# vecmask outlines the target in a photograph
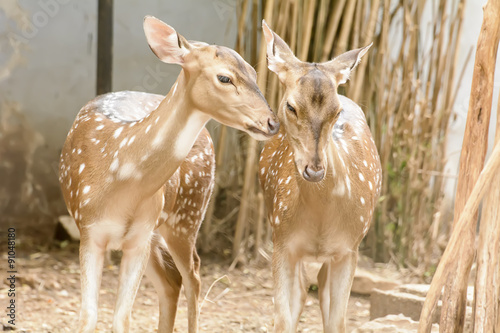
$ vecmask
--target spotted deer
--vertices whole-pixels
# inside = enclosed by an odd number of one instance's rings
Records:
[[[198,327],[198,300],[200,291],[199,260],[195,247],[196,236],[206,210],[214,182],[214,152],[211,138],[204,126],[211,119],[244,131],[260,141],[277,133],[279,125],[256,83],[256,72],[238,54],[229,48],[188,41],[169,26],[156,18],[147,16],[144,21],[144,30],[150,47],[156,56],[165,63],[182,65],[182,69],[174,85],[166,96],[130,91],[111,93],[96,97],[80,110],[63,146],[60,163],[59,178],[65,202],[69,212],[74,218],[81,234],[80,258],[82,301],[78,332],[94,332],[97,321],[98,299],[104,255],[107,249],[119,249],[123,252],[113,324],[114,332],[125,332],[129,330],[131,309],[144,272],[152,282],[159,296],[160,309],[159,332],[172,332],[181,282],[184,287],[188,305],[189,332],[196,332]]]
[[[349,51],[325,63],[309,63],[298,60],[284,41],[263,22],[263,31],[267,46],[268,68],[276,74],[284,88],[284,95],[277,112],[281,127],[279,134],[266,143],[260,157],[260,180],[273,233],[274,248],[272,262],[274,289],[275,318],[274,323],[276,332],[295,332],[306,297],[306,285],[303,262],[311,260],[322,264],[318,277],[320,305],[325,332],[346,332],[346,310],[357,259],[359,244],[367,232],[380,191],[381,183],[381,169],[379,157],[363,112],[353,101],[337,93],[337,87],[347,81],[350,74],[371,46]]]

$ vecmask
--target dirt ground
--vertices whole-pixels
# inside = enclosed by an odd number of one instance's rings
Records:
[[[17,318],[16,327],[19,332],[74,332],[77,324],[80,300],[78,249],[76,244],[71,244],[63,249],[37,252],[17,258],[18,271],[17,292]],[[213,258],[204,256],[202,260],[201,270],[202,282],[202,297],[207,299],[202,303],[200,322],[200,331],[213,332],[272,332],[273,312],[270,264],[252,265],[228,271],[229,263],[222,263]],[[158,300],[152,284],[144,277],[134,305],[132,317],[131,332],[156,332],[158,321]],[[97,332],[110,332],[118,277],[118,265],[106,265],[101,288]],[[310,291],[300,322],[299,332],[322,332],[320,314],[317,293]],[[366,297],[351,296],[348,312],[348,327],[350,331],[369,320],[369,301]],[[184,295],[180,298],[175,327],[175,332],[187,332],[187,310]],[[4,309],[8,302],[7,289],[4,276],[0,288],[0,307]],[[6,324],[6,318],[2,309],[1,324]],[[2,253],[2,261],[5,262],[6,255]],[[214,284],[209,294],[206,291]],[[219,282],[213,283],[222,277]]]

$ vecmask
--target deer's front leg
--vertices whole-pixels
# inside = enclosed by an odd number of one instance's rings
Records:
[[[131,311],[136,295],[150,255],[151,240],[152,234],[152,230],[145,230],[131,240],[126,241],[122,249],[123,251],[121,262],[119,278],[119,285],[115,308],[113,323],[113,332],[129,332]]]
[[[349,297],[357,262],[357,251],[353,251],[345,255],[338,261],[331,260],[323,264],[318,275],[318,292],[323,321],[324,332],[329,333],[344,333],[346,330],[346,316]]]
[[[298,323],[307,295],[306,284],[303,272],[303,266],[302,262],[294,258],[283,248],[275,245],[273,253],[273,271],[275,314],[275,323],[274,321],[275,332],[296,332]]]
[[[82,229],[82,232],[79,253],[81,281],[81,308],[79,322],[79,327],[78,331],[81,333],[86,332],[94,332],[97,323],[98,311],[97,313],[98,305],[99,289],[101,284],[102,270],[105,253],[105,248],[91,240],[89,229]]]

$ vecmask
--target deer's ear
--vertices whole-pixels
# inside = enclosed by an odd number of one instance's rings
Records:
[[[272,71],[277,74],[281,81],[283,82],[285,75],[288,70],[294,63],[299,61],[295,56],[287,44],[275,33],[271,30],[264,20],[262,22],[263,34],[265,38],[266,44],[267,54],[268,68]]]
[[[173,28],[160,20],[152,16],[145,16],[143,25],[146,37],[149,45],[154,54],[161,60],[166,63],[177,64],[183,64],[185,55],[189,53],[191,46],[187,40],[176,32]]]
[[[367,52],[373,43],[365,47],[349,51],[342,54],[338,56],[332,60],[323,64],[330,72],[333,76],[338,85],[346,83],[349,78],[351,73],[361,60],[361,59]]]

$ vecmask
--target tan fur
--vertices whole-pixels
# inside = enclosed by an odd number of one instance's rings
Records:
[[[307,293],[303,262],[309,260],[323,263],[318,279],[320,304],[325,332],[345,332],[347,303],[357,260],[358,246],[368,229],[380,191],[381,179],[380,160],[363,112],[353,101],[337,94],[338,82],[342,82],[356,65],[368,48],[350,51],[329,62],[320,64],[304,63],[295,58],[286,44],[264,24],[264,33],[268,46],[269,68],[277,74],[284,87],[284,96],[278,111],[281,127],[280,133],[266,144],[261,154],[259,175],[273,232],[274,251],[272,264],[275,293],[275,332],[295,332]],[[295,109],[295,113],[289,109],[289,105]]]
[[[177,80],[167,96],[135,92],[120,92],[98,96],[81,109],[69,133],[61,153],[59,178],[65,202],[81,233],[80,256],[82,301],[78,332],[94,332],[97,320],[97,308],[104,253],[109,248],[123,250],[113,324],[113,332],[127,332],[130,327],[130,313],[143,273],[146,271],[158,292],[160,300],[160,315],[159,332],[172,332],[180,286],[184,285],[188,303],[189,332],[198,332],[198,301],[200,289],[199,258],[195,249],[195,240],[211,194],[214,178],[214,153],[211,139],[204,127],[207,121],[212,118],[227,125],[244,130],[258,139],[264,139],[276,133],[279,127],[272,112],[256,85],[255,72],[239,55],[227,48],[196,42],[188,42],[172,28],[155,18],[146,17],[144,24],[150,48],[165,62],[180,64],[183,68]],[[232,83],[223,83],[218,78],[219,74],[230,77]]]

